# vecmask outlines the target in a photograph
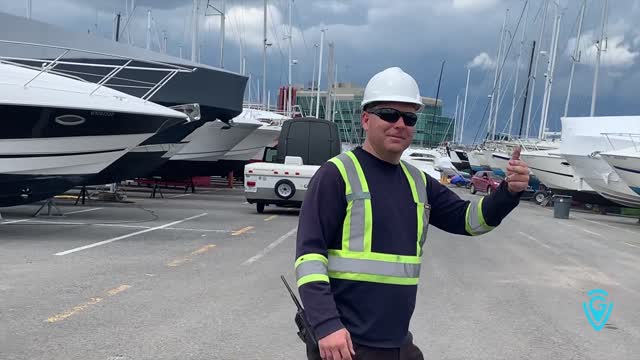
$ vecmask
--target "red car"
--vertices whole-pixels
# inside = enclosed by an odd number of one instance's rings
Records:
[[[478,191],[485,192],[488,194],[490,194],[498,188],[500,184],[504,179],[502,176],[496,174],[491,171],[480,171],[473,175],[471,180],[470,189],[471,194],[474,194]]]

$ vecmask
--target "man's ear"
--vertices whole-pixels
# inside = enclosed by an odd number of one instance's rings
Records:
[[[367,112],[363,111],[361,115],[361,122],[362,128],[366,131],[368,131],[369,123],[369,115]]]

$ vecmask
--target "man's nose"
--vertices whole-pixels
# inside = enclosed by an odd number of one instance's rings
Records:
[[[403,128],[407,127],[406,122],[405,124],[403,116],[400,116],[398,120],[394,123],[394,127],[399,128]]]

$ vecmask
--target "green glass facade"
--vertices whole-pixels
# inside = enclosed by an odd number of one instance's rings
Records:
[[[360,122],[361,113],[360,104],[362,100],[361,89],[355,89],[353,93],[338,92],[335,102],[332,106],[334,115],[333,120],[338,126],[342,142],[348,143],[359,144],[363,142],[365,135]],[[434,147],[443,142],[453,140],[454,120],[442,115],[441,101],[440,106],[426,105],[419,115],[413,146]],[[315,116],[316,108],[316,92],[298,90],[295,104],[299,106],[305,116]],[[326,102],[326,94],[321,91],[320,98],[319,118],[327,119]]]

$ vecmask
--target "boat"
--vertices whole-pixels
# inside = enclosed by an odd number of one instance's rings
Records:
[[[640,207],[640,195],[633,191],[629,186],[603,158],[601,153],[630,147],[634,145],[632,140],[619,134],[624,131],[634,133],[640,133],[640,116],[610,116],[606,117],[562,117],[562,139],[560,149],[560,153],[569,163],[575,171],[576,175],[583,178],[594,190],[604,197],[618,204],[629,207]],[[602,134],[612,134],[607,136]]]
[[[150,175],[168,180],[182,180],[197,176],[218,176],[227,175],[227,169],[225,164],[219,162],[222,158],[244,139],[263,124],[231,121],[227,123],[217,120],[208,122],[185,138],[186,145],[161,166],[153,171]]]
[[[34,59],[55,59],[61,53],[55,48],[15,46],[10,42],[45,44],[70,49],[69,53],[65,55],[66,62],[60,62],[56,69],[92,82],[96,82],[110,72],[113,65],[123,65],[123,58],[134,60],[127,64],[127,68],[111,79],[110,87],[136,97],[142,97],[147,91],[147,86],[166,80],[171,80],[154,94],[153,101],[167,107],[185,104],[199,103],[202,120],[227,122],[241,113],[247,77],[233,72],[184,59],[81,32],[68,31],[57,26],[0,12],[0,33],[3,39],[10,41],[0,44],[0,53],[10,54],[15,57]],[[172,78],[161,72],[141,71],[139,67],[155,67],[165,68],[170,65],[198,70]],[[83,64],[101,64],[110,66],[101,69],[91,66],[80,66]]]
[[[437,161],[443,157],[438,151],[430,149],[412,147],[408,147],[403,153],[401,160],[405,161],[437,180],[439,180],[441,176],[441,171],[442,171],[438,165],[442,163]]]
[[[561,156],[558,149],[550,150],[522,151],[521,157],[528,165],[531,173],[537,177],[544,186],[555,194],[571,196],[576,201],[587,204],[610,206],[616,206],[618,205],[600,195],[581,178],[577,176],[568,161]]]
[[[637,144],[632,147],[626,148],[625,149],[602,152],[600,155],[616,172],[629,186],[634,192],[640,195],[640,148]]]
[[[52,62],[36,69],[21,65],[10,64],[5,58],[0,64],[0,113],[5,122],[4,130],[0,134],[0,208],[31,203],[50,198],[86,182],[135,147],[151,137],[166,124],[183,121],[185,117],[183,113],[158,105],[145,99],[137,98],[101,85],[50,73]]]

